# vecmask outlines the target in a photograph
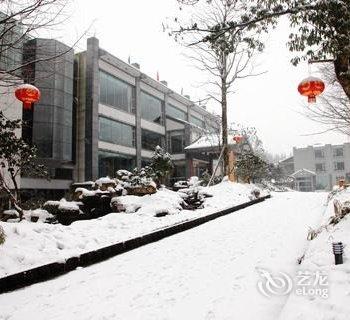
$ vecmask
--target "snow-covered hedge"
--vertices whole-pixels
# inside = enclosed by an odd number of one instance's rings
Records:
[[[4,230],[0,224],[0,245],[2,245],[5,241],[6,236]]]
[[[114,209],[115,208],[119,207],[121,211],[128,213],[133,213],[137,212],[137,214],[142,215],[152,215],[154,216],[161,213],[168,214],[174,214],[179,213],[182,209],[183,198],[177,193],[164,188],[157,193],[140,197],[132,195],[128,195],[119,197],[112,198],[111,205]]]

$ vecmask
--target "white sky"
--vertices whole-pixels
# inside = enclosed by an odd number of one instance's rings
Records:
[[[155,78],[158,70],[161,80],[167,80],[170,88],[179,92],[183,89],[185,94],[189,94],[192,100],[197,100],[206,96],[202,88],[198,88],[198,84],[207,77],[191,66],[191,62],[182,55],[183,48],[162,31],[162,23],[169,17],[174,15],[178,8],[176,0],[150,0],[146,1],[108,0],[91,1],[75,0],[72,6],[73,10],[72,16],[69,22],[57,31],[62,35],[61,40],[70,44],[93,22],[88,36],[96,36],[100,41],[100,46],[126,62],[130,56],[132,62],[139,62],[142,71]],[[271,33],[264,53],[260,58],[260,70],[268,72],[258,77],[244,79],[237,85],[236,92],[229,97],[229,121],[256,127],[266,150],[275,153],[291,153],[293,146],[304,146],[317,143],[342,143],[350,140],[346,136],[335,133],[307,136],[302,135],[322,131],[326,128],[305,118],[302,114],[306,106],[306,98],[300,97],[297,88],[298,83],[304,78],[308,76],[308,69],[307,64],[301,64],[296,68],[289,63],[291,56],[285,45],[288,35],[288,23],[282,23],[277,30]],[[84,49],[84,41],[78,44],[78,49]],[[311,108],[317,108],[316,104]],[[315,71],[316,66],[311,69]]]

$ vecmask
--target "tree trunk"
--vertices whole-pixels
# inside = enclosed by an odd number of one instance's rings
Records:
[[[17,183],[16,176],[14,174],[14,170],[9,170],[10,175],[14,188],[16,203],[18,204],[21,203],[20,195],[20,191]]]
[[[227,138],[228,140],[227,115],[227,90],[226,77],[222,75],[221,84],[221,95],[222,117],[222,146],[224,150],[223,152],[224,170],[224,175],[228,175],[229,173],[229,160],[228,147],[228,143]],[[225,75],[226,73],[226,67],[225,69]]]
[[[19,216],[19,217],[20,222],[23,218],[24,213],[22,208],[18,205],[17,200],[13,195],[11,191],[5,184],[5,180],[3,176],[0,171],[0,190],[3,190],[9,196],[11,203],[14,207],[14,209],[18,212]]]
[[[336,76],[345,93],[349,99],[350,101],[350,55],[346,54],[341,54],[336,57],[336,58],[334,62],[334,67]]]

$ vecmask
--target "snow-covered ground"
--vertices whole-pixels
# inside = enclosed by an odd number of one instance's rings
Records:
[[[26,221],[19,223],[6,223],[0,222],[4,229],[7,236],[4,244],[0,246],[0,277],[21,271],[50,262],[60,261],[101,247],[148,233],[154,230],[215,212],[219,210],[249,201],[251,196],[251,191],[255,188],[253,185],[232,183],[227,181],[212,187],[202,189],[212,194],[213,198],[207,198],[204,204],[204,208],[195,211],[179,210],[182,199],[178,193],[167,190],[159,191],[155,194],[142,197],[129,196],[117,198],[123,200],[128,212],[134,211],[136,207],[141,209],[133,213],[112,213],[98,219],[75,222],[69,226],[45,224],[41,222],[33,223]],[[162,217],[154,217],[155,213],[169,211],[169,215]]]
[[[162,319],[216,319],[269,320],[278,318],[288,296],[265,297],[258,289],[257,285],[262,279],[258,270],[266,270],[272,272],[283,272],[292,275],[297,269],[296,259],[303,254],[307,246],[306,236],[309,226],[317,227],[321,220],[327,195],[323,193],[308,193],[289,192],[273,194],[272,199],[210,222],[198,227],[137,249],[95,265],[77,270],[58,278],[9,293],[0,295],[0,320],[31,319],[74,319],[133,319],[151,320]],[[304,319],[322,319],[322,317],[305,317]]]
[[[319,284],[318,288],[326,290],[327,296],[320,296],[321,292],[315,295],[311,294],[298,295],[295,291],[292,292],[284,309],[280,316],[280,320],[314,319],[331,320],[346,320],[350,319],[350,216],[346,215],[339,223],[334,226],[329,226],[320,233],[315,239],[311,241],[304,260],[299,269],[303,271],[307,270],[311,276],[310,280],[314,280],[316,274],[320,274],[324,276],[325,281],[323,285]],[[335,199],[341,202],[350,201],[350,187],[334,197],[329,203],[321,224],[326,225],[330,217],[334,215],[334,211],[333,200]],[[336,265],[332,249],[332,243],[341,241],[344,245],[344,264]]]

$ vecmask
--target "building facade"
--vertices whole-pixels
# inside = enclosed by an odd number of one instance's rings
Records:
[[[131,65],[121,60],[99,47],[98,38],[88,38],[86,51],[75,54],[71,48],[56,40],[35,38],[25,40],[20,51],[23,67],[19,72],[23,82],[34,84],[41,91],[41,100],[32,106],[31,110],[23,110],[23,119],[26,124],[22,129],[22,136],[27,142],[36,146],[38,150],[38,163],[43,164],[48,168],[50,180],[32,177],[23,172],[21,176],[21,188],[28,199],[35,193],[42,193],[43,197],[57,198],[62,197],[69,188],[73,181],[84,181],[93,180],[105,175],[114,176],[118,169],[131,169],[149,164],[155,148],[158,144],[171,153],[175,167],[172,174],[172,182],[187,178],[190,174],[201,173],[206,167],[210,169],[210,159],[196,159],[185,153],[185,147],[205,133],[219,130],[218,117],[211,114],[204,108],[195,104],[189,98],[170,89],[165,81],[160,82],[143,73],[138,64]],[[5,69],[9,64],[4,58],[0,69]]]
[[[350,182],[350,143],[346,143],[339,145],[334,145],[328,144],[321,146],[309,146],[305,148],[293,148],[293,154],[294,170],[297,171],[302,169],[306,169],[316,173],[316,184],[315,186],[316,190],[331,190],[334,185],[337,184],[340,179],[344,179],[348,182]]]
[[[316,174],[313,172],[309,170],[305,169],[301,169],[290,175],[293,179],[293,189],[298,191],[305,192],[312,192],[316,190]]]
[[[171,153],[175,164],[173,175],[173,180],[186,178],[189,174],[189,167],[193,160],[186,157],[184,147],[196,139],[205,131],[217,127],[217,118],[208,112],[202,107],[195,105],[189,98],[176,93],[169,89],[165,81],[159,82],[143,73],[138,64],[131,65],[121,60],[99,47],[99,41],[95,38],[88,38],[87,43],[87,50],[75,55],[75,94],[77,106],[76,121],[76,163],[74,177],[76,181],[93,180],[100,176],[114,176],[118,169],[130,169],[147,165],[150,161],[155,147],[160,145]]]
[[[26,83],[34,84],[41,91],[41,99],[29,110],[24,110],[23,119],[27,125],[23,127],[22,135],[24,139],[37,147],[38,155],[38,162],[45,165],[48,170],[50,180],[28,176],[23,171],[21,179],[21,187],[24,192],[28,192],[29,197],[32,189],[44,193],[48,196],[53,193],[62,197],[73,181],[74,161],[74,150],[75,142],[73,134],[74,117],[73,92],[73,80],[74,54],[72,49],[59,41],[51,39],[42,39],[38,38],[27,41],[23,47],[23,61],[26,66],[23,71],[23,78]],[[36,62],[28,64],[31,60]]]

